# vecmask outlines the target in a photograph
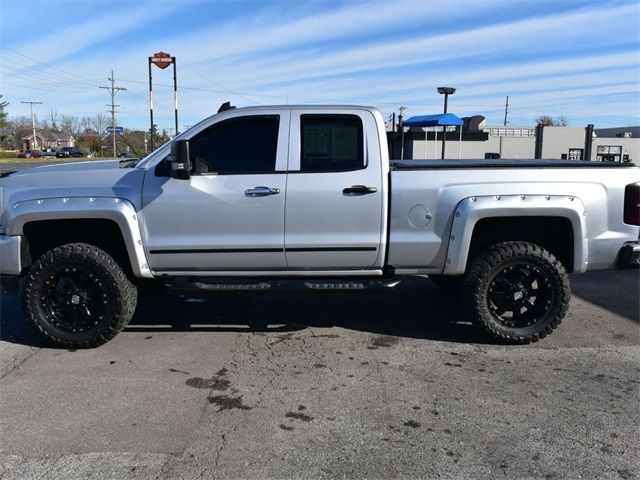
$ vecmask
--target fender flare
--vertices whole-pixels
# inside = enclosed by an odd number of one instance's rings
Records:
[[[544,195],[494,195],[490,196],[474,196],[465,198],[459,202],[454,212],[451,231],[445,264],[444,274],[453,275],[461,275],[465,272],[475,226],[479,220],[488,218],[511,217],[530,217],[537,216],[566,218],[571,223],[573,234],[573,264],[575,273],[581,273],[586,271],[588,264],[588,241],[586,219],[586,211],[583,203],[578,197],[572,196]]]
[[[144,251],[140,227],[138,223],[138,215],[132,203],[125,199],[110,197],[61,197],[57,198],[48,198],[20,201],[13,204],[7,211],[7,223],[10,227],[8,235],[22,235],[24,225],[30,222],[45,220],[94,219],[102,219],[114,221],[118,226],[123,238],[133,272],[136,277],[147,278],[153,277]]]

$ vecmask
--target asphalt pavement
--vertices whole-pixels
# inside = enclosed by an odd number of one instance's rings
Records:
[[[0,479],[19,479],[372,478],[545,478],[634,479],[640,473],[640,339],[639,270],[588,273],[571,277],[574,295],[569,313],[556,333],[527,347],[494,344],[466,322],[456,298],[442,293],[425,278],[416,278],[391,293],[243,294],[221,294],[213,298],[177,300],[160,296],[144,297],[131,325],[113,341],[97,349],[73,351],[46,347],[24,323],[18,297],[2,295],[0,309]]]
[[[175,299],[157,295],[142,298],[133,322],[114,340],[98,349],[73,351],[48,347],[25,323],[18,296],[0,295],[0,479],[70,479],[321,478],[537,478],[640,479],[640,274],[638,270],[593,272],[572,277],[573,298],[568,315],[558,330],[538,343],[521,347],[494,344],[466,321],[456,298],[439,290],[425,278],[413,278],[397,291],[381,294],[351,293],[283,294],[223,294],[207,299]],[[0,172],[27,166],[2,163]]]
[[[12,172],[41,166],[88,161],[103,160],[112,160],[112,158],[89,158],[85,157],[79,158],[63,158],[48,157],[40,159],[31,159],[27,160],[15,159],[4,160],[0,162],[0,174],[8,172]]]

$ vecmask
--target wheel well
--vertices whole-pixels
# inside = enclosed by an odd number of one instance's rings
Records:
[[[119,227],[114,221],[105,219],[73,219],[71,220],[45,220],[26,223],[23,228],[24,247],[22,254],[23,267],[31,265],[33,261],[49,250],[65,244],[78,242],[91,244],[103,250],[110,255],[124,268],[126,273],[131,274],[131,266],[122,234]]]
[[[475,257],[481,250],[495,243],[506,241],[524,241],[539,245],[549,251],[560,260],[568,272],[573,272],[573,229],[569,220],[561,217],[534,217],[499,217],[482,219],[476,223],[472,236],[469,255],[469,260]]]

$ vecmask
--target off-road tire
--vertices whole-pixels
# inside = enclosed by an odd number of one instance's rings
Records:
[[[110,340],[123,330],[133,316],[137,302],[137,290],[118,263],[104,251],[92,245],[83,243],[72,243],[55,248],[43,254],[29,269],[25,279],[23,294],[23,304],[27,320],[41,336],[58,346],[69,348],[87,348],[99,346]],[[86,318],[87,326],[84,322],[77,328],[67,324],[69,316],[59,310],[65,308],[85,308],[81,316]],[[85,277],[85,283],[91,283],[83,292],[77,286],[73,279],[68,281],[66,275],[80,275],[80,271]],[[100,300],[90,304],[92,308],[84,307],[81,298],[86,298],[91,290],[93,297],[99,296]],[[59,301],[64,292],[64,298],[71,297],[81,305],[72,305],[70,301]],[[52,287],[53,283],[58,284],[69,285],[66,290]]]
[[[495,339],[507,343],[518,344],[535,342],[549,334],[558,327],[566,314],[571,296],[569,280],[564,266],[554,255],[537,245],[525,242],[511,241],[492,245],[478,255],[471,261],[464,278],[461,290],[462,300],[471,321],[480,327]],[[532,324],[517,325],[513,322],[505,321],[499,313],[502,307],[497,307],[492,300],[496,298],[495,289],[502,289],[497,298],[505,298],[506,287],[496,286],[503,276],[514,269],[533,272],[539,279],[536,283],[542,284],[538,289],[534,286],[528,290],[524,289],[524,295],[530,295],[536,305],[530,312]],[[516,287],[508,301],[515,303],[522,301]],[[523,313],[527,315],[528,309]]]
[[[460,291],[463,279],[463,276],[439,275],[429,275],[428,277],[431,282],[444,291],[452,293],[457,293]]]

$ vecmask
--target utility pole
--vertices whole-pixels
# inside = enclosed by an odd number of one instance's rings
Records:
[[[35,118],[34,114],[33,105],[43,104],[43,102],[41,101],[21,101],[21,103],[26,104],[30,104],[31,111],[32,125],[33,145],[30,146],[31,149],[37,149],[38,145],[36,134]]]
[[[119,87],[115,86],[115,80],[113,71],[112,69],[110,78],[108,78],[111,84],[110,86],[100,86],[99,88],[110,90],[111,98],[111,104],[106,106],[110,107],[111,117],[112,121],[111,122],[112,133],[113,155],[115,159],[117,157],[116,146],[116,136],[115,113],[116,113],[115,108],[121,106],[114,104],[115,96],[118,91],[126,91],[127,89],[123,87]]]
[[[508,113],[509,101],[509,97],[507,94],[506,98],[505,109],[504,117],[504,121],[503,125],[506,126],[508,122]]]

